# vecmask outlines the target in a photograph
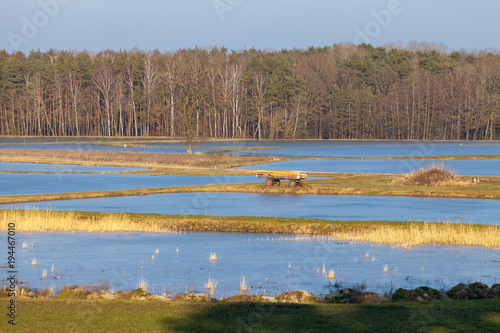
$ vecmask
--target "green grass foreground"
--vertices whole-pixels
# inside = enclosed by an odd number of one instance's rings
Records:
[[[16,303],[16,327],[12,330],[5,317],[0,324],[0,331],[5,332],[175,332],[500,332],[500,299],[493,299],[466,301],[435,301],[427,303],[407,303],[363,305],[316,304],[312,305],[273,303],[207,303],[172,301],[130,301],[18,299]]]

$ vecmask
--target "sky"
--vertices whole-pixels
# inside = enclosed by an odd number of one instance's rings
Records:
[[[493,0],[285,0],[61,0],[0,0],[0,48],[12,52],[16,50],[22,51],[55,49],[100,51],[105,49],[118,50],[130,50],[134,48],[145,50],[175,51],[183,48],[225,46],[231,51],[251,48],[275,50],[331,45],[342,42],[367,43],[378,46],[393,42],[407,43],[411,41],[440,42],[446,44],[451,50],[472,49],[500,49],[500,25],[497,20],[500,9],[500,1]]]

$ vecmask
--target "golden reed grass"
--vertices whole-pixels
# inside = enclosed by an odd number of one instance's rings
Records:
[[[142,289],[142,291],[147,292],[149,285],[148,281],[144,278],[141,276],[138,281],[138,289]]]
[[[116,214],[84,215],[78,212],[69,211],[63,212],[48,210],[16,210],[5,210],[0,212],[0,230],[5,230],[4,228],[8,225],[8,221],[16,221],[16,230],[27,232],[38,232],[59,231],[64,232],[75,231],[98,232],[116,232],[120,231],[137,232],[172,232],[163,226],[150,222],[145,221],[140,223],[135,222],[125,214]]]
[[[245,276],[242,276],[240,280],[239,289],[239,291],[244,293],[245,292],[248,290],[248,284],[245,278]]]
[[[361,225],[351,222],[341,223],[301,223],[300,219],[292,223],[278,223],[270,217],[264,221],[250,217],[244,221],[213,217],[183,217],[178,218],[166,216],[154,219],[146,216],[139,218],[132,214],[108,213],[63,212],[48,210],[16,210],[0,210],[0,230],[6,230],[9,222],[15,221],[17,231],[28,232],[40,232],[55,231],[68,232],[73,231],[96,232],[152,232],[175,233],[182,231],[215,231],[238,232],[267,232],[291,234],[296,235],[273,237],[267,241],[320,241],[324,240],[366,242],[385,244],[394,244],[405,248],[427,244],[437,244],[492,247],[500,247],[500,225],[479,225],[447,222],[435,223],[410,222],[402,223],[367,222]],[[326,270],[321,273],[326,274]]]
[[[336,241],[343,241],[366,242],[384,244],[393,244],[405,248],[428,244],[437,244],[471,246],[500,247],[500,226],[494,225],[481,225],[454,223],[447,222],[437,223],[430,222],[426,223],[421,223],[410,222],[397,225],[374,225],[370,227],[349,229],[345,228],[344,230],[331,232],[326,235],[305,235],[283,236],[272,241],[286,241],[309,242],[325,240]],[[375,257],[371,259],[375,262]]]

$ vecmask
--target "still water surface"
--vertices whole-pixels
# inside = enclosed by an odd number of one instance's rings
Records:
[[[60,193],[117,190],[146,188],[221,184],[247,183],[261,181],[255,177],[247,176],[212,176],[190,175],[161,175],[155,176],[144,174],[85,174],[63,173],[37,174],[35,173],[0,173],[0,195],[25,195],[49,193]]]
[[[496,141],[372,141],[317,140],[230,140],[226,141],[206,141],[195,144],[194,152],[204,152],[222,149],[245,149],[245,151],[234,152],[229,154],[286,156],[293,157],[356,157],[360,158],[369,157],[401,157],[450,155],[454,156],[469,155],[500,155],[500,142]],[[95,144],[90,140],[81,140],[79,144],[71,143],[76,141],[64,140],[56,141],[47,139],[29,140],[24,143],[22,139],[0,139],[0,148],[12,148],[49,149],[90,150],[123,151],[165,153],[186,153],[185,143],[181,141],[168,142],[170,140],[142,140],[145,147],[129,147]],[[253,150],[257,148],[279,148],[277,149]]]
[[[500,155],[500,144],[483,145],[452,144],[432,143],[422,143],[413,145],[407,144],[352,145],[339,146],[287,148],[279,149],[253,150],[234,152],[229,154],[267,156],[267,155],[276,156],[295,157],[358,158],[381,157],[399,157],[403,158],[408,157],[443,156],[484,155]]]
[[[38,288],[55,286],[56,290],[66,285],[108,283],[116,291],[138,288],[138,281],[141,276],[149,283],[149,292],[171,296],[188,291],[195,292],[207,292],[203,287],[209,277],[218,281],[214,297],[236,295],[242,275],[249,282],[249,294],[263,294],[273,296],[288,290],[305,290],[319,295],[327,293],[332,287],[320,271],[324,261],[327,272],[334,268],[337,287],[354,287],[366,282],[367,290],[378,292],[390,292],[400,287],[411,288],[423,285],[439,288],[448,288],[458,283],[480,281],[489,285],[499,282],[500,256],[498,250],[475,247],[441,246],[423,246],[405,250],[387,245],[372,245],[365,243],[348,243],[322,240],[310,241],[287,241],[280,235],[223,233],[200,233],[192,232],[177,234],[131,233],[18,233],[17,242],[33,243],[34,247],[19,249],[18,266],[18,279]],[[209,256],[211,252],[216,252],[218,260],[211,263]],[[31,266],[31,259],[37,257],[37,266]],[[46,281],[41,277],[44,269],[48,271]],[[388,265],[388,273],[383,272],[384,265]],[[5,242],[5,235],[1,235],[0,241]]]
[[[228,216],[246,216],[308,218],[314,218],[332,220],[378,220],[427,221],[438,222],[448,220],[456,221],[457,217],[463,222],[479,224],[500,224],[500,207],[499,200],[477,199],[435,198],[384,196],[305,195],[273,195],[242,193],[169,193],[138,196],[114,197],[49,201],[30,203],[0,205],[0,209],[18,207],[23,209],[40,208],[49,208],[57,210],[75,210],[109,212],[129,212],[171,214],[182,214]]]

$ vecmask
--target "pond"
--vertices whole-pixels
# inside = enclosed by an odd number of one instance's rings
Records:
[[[170,193],[139,196],[113,197],[51,201],[31,203],[0,205],[0,209],[17,207],[22,209],[43,208],[47,207],[57,210],[75,210],[109,212],[136,212],[140,213],[183,214],[225,216],[258,216],[304,218],[314,218],[330,220],[353,220],[425,221],[438,222],[448,220],[479,224],[500,224],[500,205],[498,200],[475,199],[437,198],[382,196],[309,195],[274,195],[243,193],[224,193],[207,192],[203,193]]]
[[[181,186],[242,183],[261,182],[261,180],[251,176],[212,176],[190,175],[160,175],[156,176],[144,174],[85,174],[63,173],[38,174],[34,173],[0,173],[0,195],[27,195],[49,193],[61,193],[116,190]]]
[[[291,240],[291,237],[263,234],[207,233],[192,232],[176,234],[131,233],[18,233],[16,238],[19,245],[17,261],[18,279],[31,287],[59,289],[66,285],[108,283],[114,291],[137,289],[140,277],[147,281],[149,292],[171,296],[186,292],[207,292],[203,285],[211,278],[218,281],[213,297],[237,295],[241,277],[245,276],[249,289],[248,294],[274,296],[285,291],[304,290],[319,295],[327,293],[335,287],[358,287],[365,283],[367,290],[383,293],[394,291],[400,287],[411,289],[422,285],[438,288],[449,288],[455,284],[480,281],[489,285],[499,282],[500,256],[498,250],[475,247],[441,246],[422,246],[407,250],[381,245],[329,241],[318,239]],[[323,262],[328,275],[329,270],[335,270],[334,280],[330,280],[322,274]],[[212,251],[218,256],[216,261],[208,260]],[[21,242],[34,245],[21,250]],[[6,236],[2,233],[0,241],[6,243]],[[36,267],[32,265],[33,257],[37,259]],[[387,264],[387,273],[383,272]],[[44,269],[47,276],[43,278]]]
[[[298,160],[269,163],[240,167],[245,169],[278,170],[293,170],[350,173],[407,173],[434,162],[430,160],[357,160]],[[500,160],[453,160],[443,162],[448,165],[460,175],[489,176],[500,176]]]

